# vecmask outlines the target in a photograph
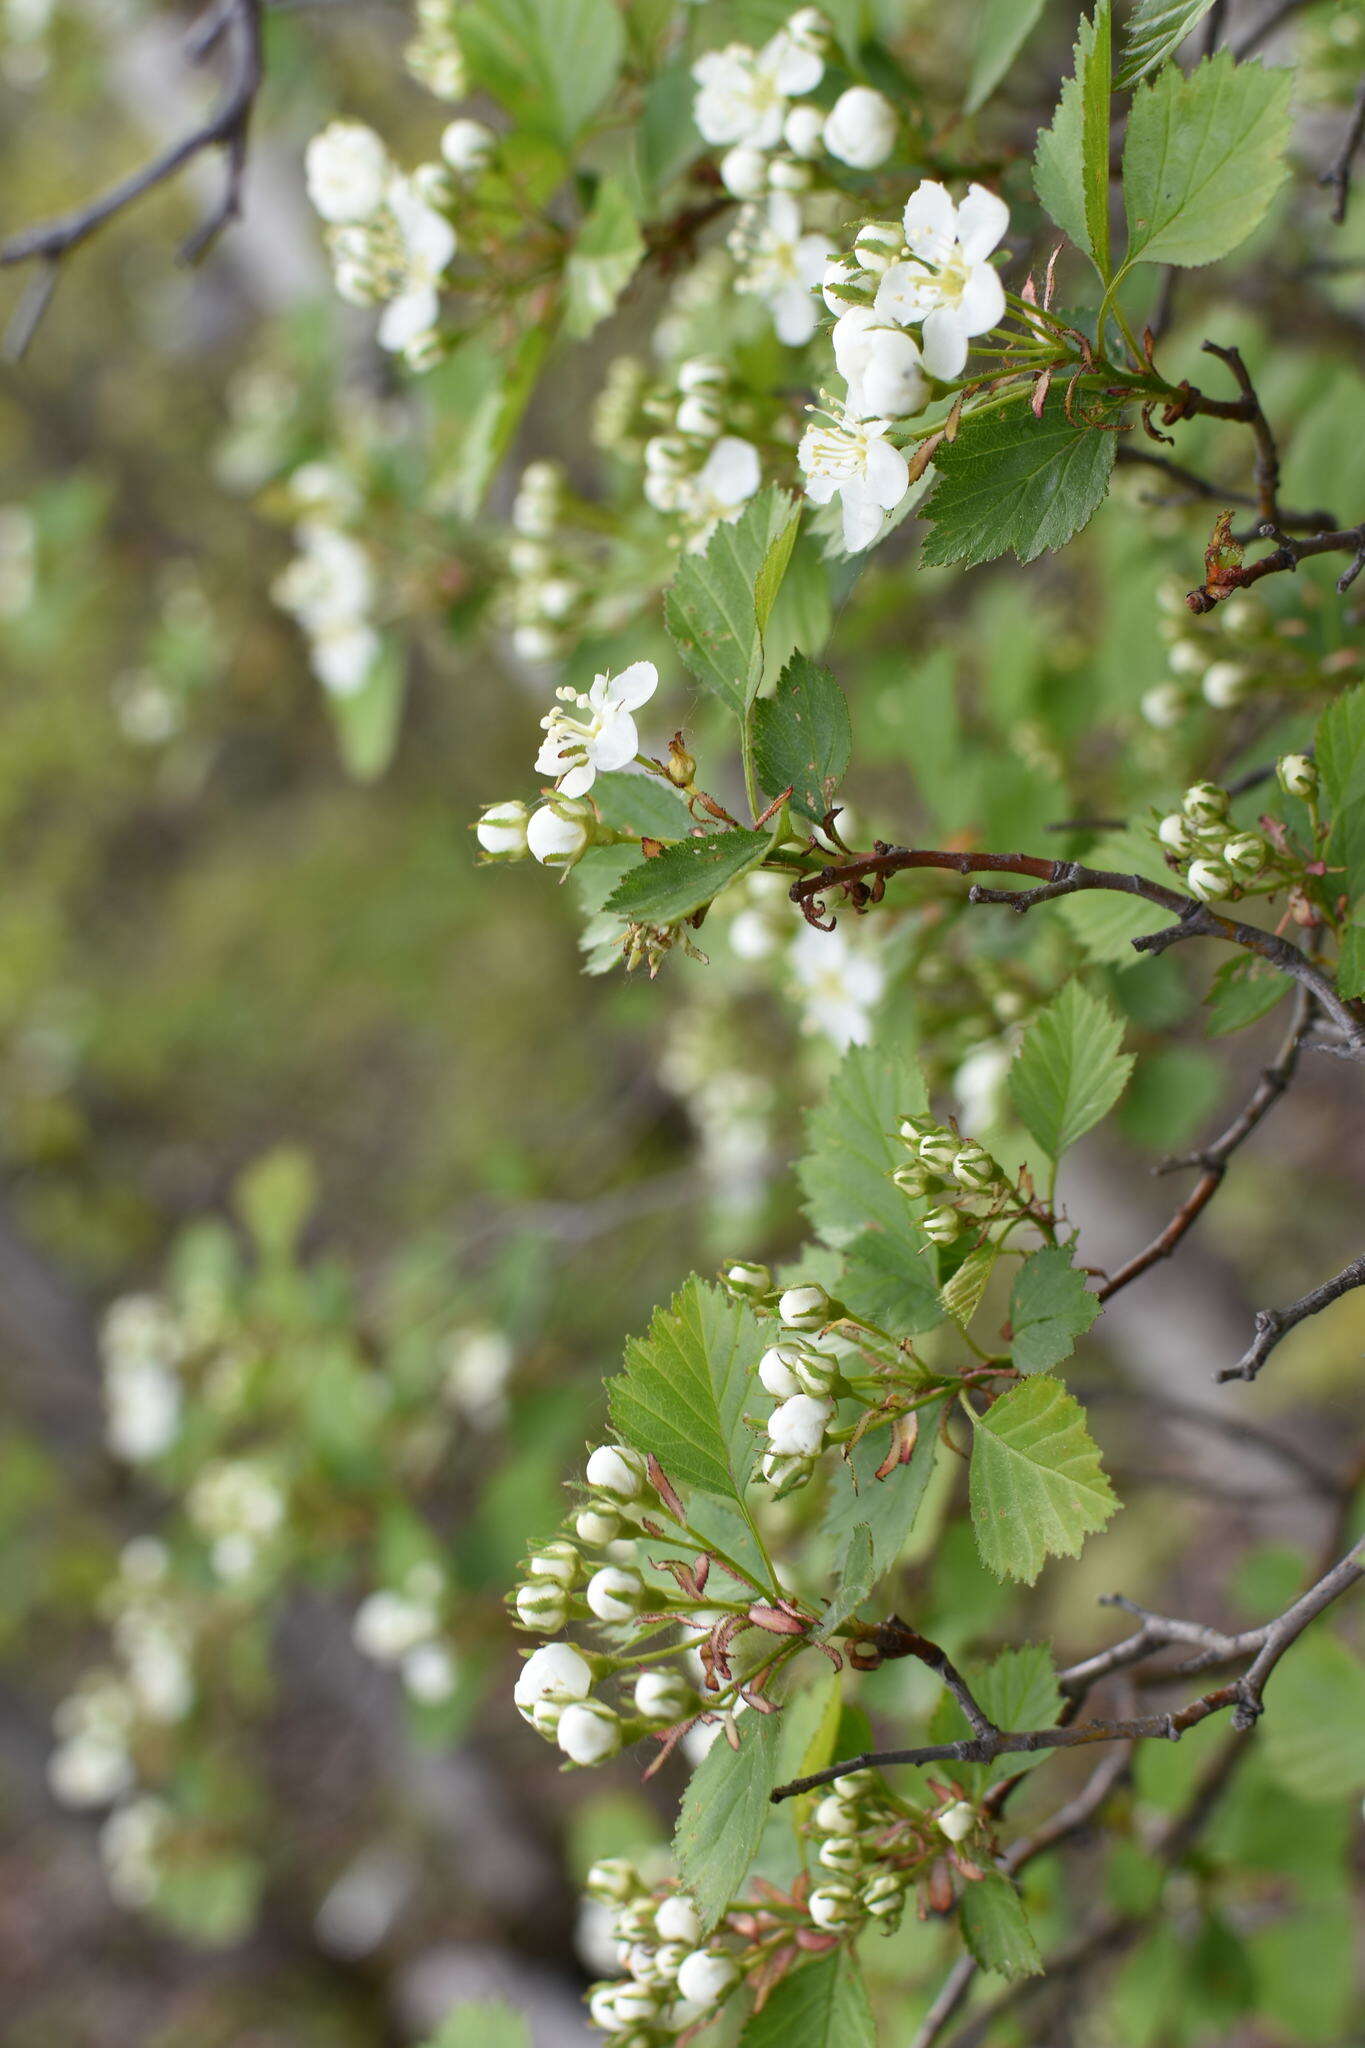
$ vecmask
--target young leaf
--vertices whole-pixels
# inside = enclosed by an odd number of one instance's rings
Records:
[[[1123,184],[1129,236],[1126,260],[1192,266],[1208,264],[1231,252],[1258,226],[1287,173],[1284,155],[1290,132],[1291,72],[1235,61],[1229,52],[1218,52],[1186,76],[1172,66],[1139,87],[1131,109],[1123,159]]]
[[[552,134],[565,144],[573,142],[609,94],[617,78],[625,52],[625,31],[622,13],[610,0],[477,0],[460,8],[459,43],[476,81],[515,112],[521,125]]]
[[[1170,913],[1137,897],[1103,891],[1083,892],[1063,898],[1058,908],[1088,957],[1092,962],[1133,964],[1132,939],[1155,931],[1170,921]],[[1089,864],[1111,870],[1143,874],[1147,879],[1171,885],[1172,878],[1149,832],[1130,827],[1100,841],[1086,857]]]
[[[448,2013],[438,2030],[422,2044],[422,2048],[531,2048],[532,2038],[528,2019],[523,2013],[501,2000],[461,2004]]]
[[[665,600],[665,622],[682,658],[699,681],[739,716],[743,717],[761,681],[761,633],[755,600],[756,588],[773,546],[787,531],[793,518],[791,499],[774,486],[752,498],[737,522],[719,524],[703,555],[685,554]]]
[[[670,1480],[743,1504],[743,1490],[754,1463],[756,1439],[743,1422],[743,1407],[765,1338],[749,1309],[693,1276],[666,1309],[657,1309],[647,1335],[627,1344],[623,1372],[609,1383],[611,1420],[628,1443],[657,1457]]]
[[[1040,1375],[1017,1384],[976,1419],[970,1471],[970,1502],[981,1560],[997,1575],[1034,1583],[1048,1555],[1078,1556],[1085,1535],[1102,1529],[1118,1507],[1079,1403],[1054,1379]]]
[[[870,1595],[877,1578],[872,1532],[866,1521],[860,1521],[853,1528],[841,1563],[838,1580],[821,1622],[819,1634],[828,1638],[849,1619]]]
[[[969,115],[978,110],[997,88],[1041,16],[1046,0],[983,0],[976,29],[972,66],[964,109]]]
[[[1111,43],[1110,0],[1099,0],[1092,20],[1082,20],[1076,45],[1074,75],[1064,83],[1053,124],[1039,135],[1034,164],[1034,185],[1040,202],[1071,241],[1090,257],[1103,280],[1110,275],[1109,186],[1109,108],[1111,89]]]
[[[758,699],[753,708],[754,757],[761,789],[772,799],[790,786],[792,807],[817,823],[828,813],[848,763],[851,750],[851,730],[845,696],[829,671],[798,652],[787,662],[772,697]]]
[[[1120,1052],[1124,1026],[1104,1002],[1092,997],[1073,979],[1032,1022],[1008,1076],[1013,1107],[1033,1136],[1053,1160],[1106,1115],[1123,1091],[1133,1065],[1133,1057]]]
[[[1316,752],[1325,814],[1333,824],[1326,854],[1331,865],[1345,870],[1338,883],[1352,899],[1365,893],[1365,685],[1359,685],[1337,697],[1319,718],[1316,735]]]
[[[706,1931],[715,1925],[738,1892],[758,1850],[770,1811],[770,1795],[779,1778],[782,1748],[781,1715],[750,1711],[737,1718],[739,1748],[732,1749],[723,1732],[719,1734],[689,1781],[681,1803],[674,1838],[674,1850],[683,1886],[694,1900]]]
[[[1073,1269],[1069,1248],[1049,1247],[1033,1253],[1018,1271],[1011,1294],[1012,1362],[1020,1373],[1049,1372],[1071,1355],[1076,1338],[1089,1329],[1101,1311],[1102,1303],[1086,1287],[1084,1275]]]
[[[1337,975],[1338,991],[1345,1000],[1353,1000],[1365,994],[1365,924],[1357,923],[1349,927],[1343,936]]]
[[[747,2022],[738,2048],[875,2048],[876,2034],[871,2008],[856,1955],[846,1945],[784,1976],[761,2009]]]
[[[941,1299],[947,1314],[965,1330],[976,1312],[999,1256],[999,1246],[989,1241],[971,1249],[941,1289]]]
[[[934,523],[924,543],[922,558],[926,565],[978,565],[1012,551],[1025,564],[1047,550],[1061,547],[1086,525],[1106,495],[1115,459],[1115,435],[1078,426],[1067,419],[1061,392],[1051,394],[1040,421],[1025,398],[979,418],[965,417],[955,441],[941,445],[935,459],[940,478],[923,512]]]
[[[968,1667],[967,1676],[975,1697],[995,1726],[1009,1730],[1026,1730],[1055,1724],[1063,1706],[1051,1653],[1044,1644],[1025,1644],[1004,1650],[983,1668]],[[1045,1761],[1048,1752],[1040,1751],[1032,1754],[999,1756],[989,1765],[972,1767],[978,1790]],[[961,1716],[961,1733],[969,1733],[965,1716]],[[958,1716],[962,1712],[952,1703]]]
[[[1212,6],[1214,0],[1140,0],[1129,22],[1122,65],[1116,82],[1119,88],[1128,88],[1174,54]]]
[[[682,922],[762,860],[771,843],[771,832],[731,829],[680,840],[629,870],[604,906],[608,913],[630,921],[659,926]]]
[[[1010,1980],[1042,1974],[1044,1966],[1016,1888],[1002,1872],[990,1870],[979,1880],[968,1884],[963,1891],[960,1914],[963,1936],[968,1950],[981,1967]]]
[[[754,585],[754,610],[760,636],[766,632],[772,612],[790,564],[801,523],[801,508],[799,504],[791,512],[785,524],[778,529],[771,540]]]
[[[609,771],[598,775],[593,786],[593,802],[603,822],[616,830],[669,841],[680,840],[693,833],[694,823],[679,792],[658,776],[642,772]]]
[[[884,1480],[874,1476],[886,1453],[888,1438],[878,1431],[858,1444],[834,1481],[823,1527],[835,1539],[849,1537],[844,1567],[859,1570],[863,1551],[856,1539],[864,1531],[872,1544],[873,1583],[895,1565],[908,1541],[936,1463],[941,1406],[935,1401],[921,1410],[918,1435],[908,1464],[894,1467]]]
[[[1269,1682],[1262,1731],[1266,1764],[1277,1780],[1300,1798],[1310,1801],[1345,1800],[1365,1786],[1365,1663],[1337,1637],[1318,1631],[1294,1646]]]
[[[570,338],[584,338],[611,313],[646,249],[629,195],[618,181],[608,178],[602,182],[565,265],[566,298],[564,328]]]
[[[1214,975],[1206,1001],[1208,1013],[1206,1028],[1208,1037],[1218,1037],[1236,1032],[1267,1014],[1288,994],[1288,979],[1267,963],[1246,955],[1224,962]]]
[[[390,641],[383,646],[360,689],[348,695],[328,694],[327,703],[336,731],[339,752],[349,773],[361,782],[375,781],[390,766],[397,746],[406,689],[406,663],[401,649]]]

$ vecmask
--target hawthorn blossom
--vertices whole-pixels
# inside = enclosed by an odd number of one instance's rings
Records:
[[[926,179],[911,196],[904,210],[904,232],[910,256],[885,272],[874,302],[876,313],[903,326],[922,324],[922,353],[928,373],[945,381],[959,376],[967,360],[969,339],[994,327],[1005,314],[1005,295],[999,276],[988,260],[1009,227],[1009,209],[997,195],[974,183],[959,206],[940,183]]]
[[[686,545],[689,552],[702,552],[718,524],[735,522],[762,482],[759,453],[750,443],[736,436],[724,435],[716,441],[703,465],[686,484],[683,506],[693,530]]]
[[[884,95],[869,86],[853,86],[843,93],[828,114],[823,127],[824,148],[836,159],[854,168],[869,169],[879,166],[890,156],[896,142],[897,120],[894,107]]]
[[[610,772],[625,767],[639,751],[639,739],[633,713],[653,695],[659,681],[655,664],[644,661],[632,664],[618,676],[599,674],[586,694],[565,687],[557,693],[562,706],[574,705],[577,715],[557,706],[541,721],[546,734],[535,763],[537,772],[555,778],[561,795],[572,798],[583,796],[591,787],[598,772]]]
[[[814,89],[823,75],[823,61],[817,49],[792,33],[789,25],[757,51],[739,42],[704,54],[693,66],[692,75],[698,86],[693,112],[695,123],[704,140],[713,145],[745,144],[755,149],[772,149],[781,139],[789,99]]]
[[[387,201],[398,231],[403,265],[399,287],[389,300],[378,325],[377,338],[381,347],[394,352],[410,351],[436,328],[439,312],[439,285],[457,246],[455,231],[446,219],[425,202],[412,179],[397,176],[388,186]]]
[[[857,419],[846,407],[829,407],[804,433],[798,449],[798,462],[806,477],[805,493],[815,504],[828,504],[837,494],[841,500],[844,546],[850,554],[866,549],[876,539],[886,514],[898,506],[910,484],[906,456],[885,439],[891,424],[887,419]]]
[[[854,306],[837,318],[832,333],[836,365],[848,384],[848,411],[861,419],[905,417],[921,409],[927,390],[920,351],[910,334],[880,318],[871,307]]]
[[[792,972],[802,998],[804,1030],[827,1036],[841,1051],[853,1044],[866,1044],[872,1036],[872,1015],[885,989],[886,976],[881,962],[864,950],[857,949],[840,929],[828,934],[807,926],[798,935],[789,954]]]
[[[821,284],[827,263],[834,252],[830,239],[820,232],[804,232],[800,205],[789,192],[771,193],[765,206],[746,208],[731,238],[732,248],[744,267],[736,288],[757,295],[768,304],[779,340],[790,346],[804,345],[815,331],[818,311],[812,293]]]
[[[372,220],[384,204],[391,166],[384,144],[376,132],[363,123],[334,121],[310,140],[305,153],[305,170],[309,199],[320,217],[331,224],[356,223]]]

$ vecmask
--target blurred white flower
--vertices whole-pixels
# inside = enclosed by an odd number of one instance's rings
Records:
[[[821,283],[834,246],[826,234],[805,230],[799,201],[789,192],[774,192],[762,207],[746,207],[734,229],[730,244],[742,267],[736,288],[759,296],[769,307],[779,339],[789,346],[799,346],[811,339],[817,323],[818,307],[813,293]]]
[[[761,485],[761,466],[757,449],[739,437],[726,435],[716,441],[701,468],[685,483],[682,506],[692,530],[687,543],[688,552],[701,552],[719,523],[733,523]]]
[[[881,319],[871,307],[852,307],[836,320],[831,334],[836,364],[848,387],[848,413],[862,419],[903,418],[920,410],[928,391],[919,348],[909,333]]]
[[[410,177],[394,177],[387,190],[387,202],[398,230],[402,260],[401,284],[386,306],[376,333],[380,346],[390,351],[411,351],[435,329],[439,315],[439,288],[446,269],[457,249],[456,233],[447,219],[428,205]]]
[[[705,53],[691,68],[697,87],[692,116],[703,139],[712,145],[744,144],[756,149],[770,149],[780,141],[789,98],[812,91],[823,75],[823,60],[817,51],[782,29],[760,51],[739,43]]]
[[[789,957],[793,977],[802,1002],[804,1029],[827,1036],[840,1050],[870,1041],[873,1014],[886,986],[886,973],[880,961],[865,948],[856,946],[845,935],[842,926],[827,934],[807,925],[796,935]]]
[[[305,155],[305,169],[309,198],[321,218],[332,224],[365,222],[383,207],[391,166],[385,146],[377,133],[363,123],[334,121],[310,140]]]
[[[898,124],[894,107],[883,94],[867,86],[854,86],[842,93],[825,119],[823,130],[824,147],[832,156],[854,168],[869,169],[877,167],[889,157],[895,145]]]

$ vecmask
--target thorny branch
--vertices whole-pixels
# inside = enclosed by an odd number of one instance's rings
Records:
[[[216,147],[225,153],[225,175],[220,197],[178,252],[180,262],[195,263],[240,211],[250,121],[264,78],[262,43],[262,0],[212,0],[186,38],[189,60],[199,64],[221,43],[229,49],[229,73],[217,103],[197,126],[99,197],[59,217],[25,230],[0,244],[0,268],[32,261],[39,266],[6,335],[5,350],[13,360],[23,355],[54,293],[62,260],[115,215],[164,182],[197,156]]]
[[[1217,1381],[1253,1380],[1284,1336],[1301,1322],[1315,1315],[1345,1294],[1365,1285],[1365,1254],[1349,1263],[1338,1275],[1314,1288],[1284,1309],[1258,1311],[1255,1320],[1255,1337],[1238,1363],[1219,1371]]]

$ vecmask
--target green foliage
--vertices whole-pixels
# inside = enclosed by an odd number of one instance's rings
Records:
[[[1289,992],[1288,980],[1259,958],[1244,956],[1225,961],[1215,973],[1206,999],[1208,1036],[1219,1037],[1232,1034],[1259,1020],[1277,1006]]]
[[[390,767],[398,742],[406,687],[406,665],[401,648],[391,642],[382,647],[359,691],[344,695],[331,695],[329,705],[341,757],[350,774],[362,782],[374,781]]]
[[[733,1748],[722,1731],[690,1778],[681,1803],[674,1840],[674,1850],[682,1883],[696,1905],[706,1931],[714,1926],[739,1890],[756,1854],[770,1814],[770,1794],[779,1781],[782,1762],[782,1716],[751,1711],[737,1717],[738,1746]]]
[[[1091,259],[1102,278],[1107,279],[1110,272],[1109,189],[1111,58],[1110,0],[1100,0],[1092,19],[1082,21],[1076,46],[1074,74],[1064,84],[1053,126],[1039,134],[1033,176],[1038,198],[1060,228]]]
[[[1209,11],[1214,0],[1139,0],[1128,22],[1123,60],[1116,83],[1121,88],[1130,87],[1176,52],[1179,46]]]
[[[603,822],[615,830],[669,841],[686,838],[693,831],[693,822],[680,793],[656,774],[619,772],[600,775],[593,784],[593,802]],[[603,848],[591,850],[614,854],[617,849]]]
[[[995,91],[1036,26],[1043,11],[1046,0],[983,0],[978,16],[971,73],[968,81],[965,110],[969,114],[978,110]]]
[[[1091,962],[1133,964],[1132,941],[1170,923],[1170,914],[1138,896],[1090,890],[1064,897],[1058,909]],[[1131,827],[1101,839],[1086,856],[1088,865],[1105,870],[1139,874],[1170,887],[1173,879],[1149,833]]]
[[[818,823],[829,811],[849,761],[852,739],[846,698],[830,672],[798,652],[786,663],[772,698],[760,698],[754,705],[753,718],[755,763],[761,788],[773,800],[790,786],[792,807]]]
[[[792,503],[785,493],[773,487],[752,499],[737,522],[719,524],[702,555],[687,554],[664,599],[667,627],[683,660],[702,684],[742,718],[752,702],[762,678],[762,627],[758,607],[760,599],[770,607],[782,577],[771,570],[795,541]],[[769,571],[759,597],[755,597],[766,567]]]
[[[1324,810],[1333,825],[1327,853],[1333,866],[1342,870],[1340,886],[1353,901],[1365,894],[1365,686],[1358,686],[1336,698],[1322,714],[1317,727],[1316,746]]]
[[[1132,1069],[1133,1057],[1120,1052],[1124,1027],[1109,1007],[1072,979],[1032,1022],[1009,1074],[1011,1098],[1022,1121],[1050,1158],[1055,1160],[1107,1114],[1122,1093]]]
[[[982,1559],[995,1574],[1034,1583],[1048,1555],[1078,1556],[1085,1536],[1103,1528],[1118,1506],[1087,1428],[1083,1407],[1056,1380],[1040,1374],[1010,1389],[975,1421],[969,1488],[973,1522]]]
[[[975,566],[1011,552],[1024,564],[1066,543],[1087,524],[1106,496],[1115,457],[1114,435],[1074,424],[1067,417],[1062,393],[1050,393],[1040,421],[1025,398],[1013,400],[993,412],[964,418],[955,440],[940,447],[934,460],[940,476],[923,514],[933,522],[922,551],[925,564]]]
[[[645,1337],[633,1339],[627,1346],[623,1373],[609,1384],[611,1420],[627,1442],[657,1457],[673,1483],[693,1486],[743,1507],[743,1491],[754,1461],[754,1439],[743,1422],[743,1410],[756,1362],[764,1346],[761,1331],[750,1311],[694,1277],[680,1290],[667,1310],[657,1310]]]
[[[1365,995],[1365,925],[1358,922],[1349,927],[1343,936],[1337,979],[1339,993],[1349,1001]]]
[[[610,315],[646,250],[629,194],[617,180],[603,179],[565,266],[566,303],[564,329],[572,339],[584,337]]]
[[[480,83],[511,109],[524,129],[547,131],[564,144],[574,143],[608,96],[617,78],[625,52],[623,16],[610,0],[476,0],[460,14],[460,46]]]
[[[908,1463],[894,1467],[884,1480],[873,1476],[886,1455],[887,1438],[879,1431],[856,1446],[833,1487],[825,1521],[826,1532],[848,1544],[843,1553],[844,1571],[835,1599],[851,1602],[850,1613],[862,1596],[853,1597],[863,1570],[866,1553],[863,1538],[871,1539],[873,1572],[879,1579],[894,1566],[906,1546],[933,1474],[938,1451],[938,1429],[942,1407],[935,1401],[921,1410],[919,1432]]]
[[[1017,1273],[1010,1298],[1011,1360],[1020,1373],[1050,1372],[1071,1355],[1077,1338],[1089,1329],[1102,1310],[1100,1301],[1087,1287],[1085,1277],[1072,1266],[1070,1248],[1046,1247],[1030,1255]]]
[[[1063,1704],[1050,1651],[1042,1644],[1025,1644],[1002,1651],[985,1668],[970,1667],[967,1675],[976,1699],[995,1726],[1008,1730],[1025,1730],[1054,1725],[1061,1713]],[[969,1766],[973,1783],[982,1789],[1046,1762],[1047,1752],[1003,1755],[986,1765]],[[963,1716],[963,1733],[968,1732]]]
[[[966,1945],[979,1965],[1010,1981],[1041,1974],[1044,1966],[1014,1883],[998,1871],[988,1871],[982,1878],[964,1887],[959,1916]]]
[[[502,2001],[481,2001],[459,2005],[445,2019],[437,2031],[423,2044],[423,2048],[532,2048],[529,2022],[519,2011]]]
[[[1128,230],[1127,266],[1137,261],[1192,266],[1209,264],[1226,255],[1257,227],[1287,174],[1284,157],[1290,130],[1291,79],[1287,73],[1250,63],[1238,64],[1228,52],[1218,52],[1186,76],[1171,66],[1137,88],[1131,110],[1123,159],[1123,181]]]
[[[268,1256],[285,1260],[294,1252],[300,1234],[314,1206],[317,1194],[313,1166],[307,1154],[295,1147],[280,1147],[252,1163],[239,1177],[234,1190],[234,1204],[260,1250]]]
[[[626,920],[660,926],[679,923],[710,903],[721,891],[758,865],[771,845],[771,833],[740,828],[681,840],[629,870],[606,902],[607,912]]]
[[[751,2018],[742,2034],[740,2048],[873,2048],[876,2038],[872,2011],[856,1955],[843,1945],[831,1954],[802,1965],[783,1978],[758,2014]]]
[[[1318,1631],[1293,1646],[1267,1683],[1262,1734],[1267,1765],[1277,1780],[1296,1796],[1309,1801],[1338,1801],[1365,1789],[1365,1664],[1336,1636]]]

